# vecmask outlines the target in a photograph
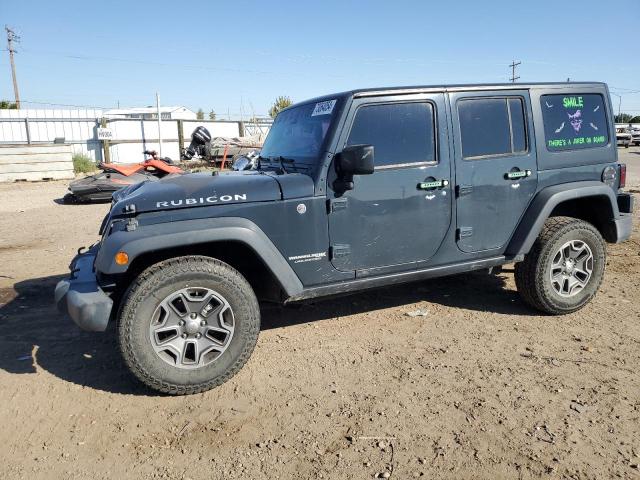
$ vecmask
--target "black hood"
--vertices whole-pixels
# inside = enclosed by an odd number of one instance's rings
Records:
[[[132,186],[115,193],[113,197],[115,202],[114,211],[118,213],[123,212],[125,205],[135,205],[135,212],[144,212],[228,204],[272,201],[313,195],[314,188],[312,179],[305,174],[291,174],[277,175],[265,172],[249,171],[245,172],[227,172],[215,175],[208,173],[198,173],[167,177],[157,182],[146,182]]]

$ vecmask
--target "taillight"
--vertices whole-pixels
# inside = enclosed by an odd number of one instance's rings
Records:
[[[620,180],[619,184],[619,188],[624,188],[626,185],[626,175],[627,171],[626,164],[620,162],[619,167],[619,176]]]

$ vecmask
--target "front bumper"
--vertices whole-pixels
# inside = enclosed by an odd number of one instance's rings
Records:
[[[112,299],[98,286],[93,265],[98,248],[97,244],[86,252],[77,255],[70,264],[71,274],[68,279],[62,280],[56,286],[54,296],[58,309],[69,316],[81,329],[89,331],[104,331],[107,327],[113,305]]]

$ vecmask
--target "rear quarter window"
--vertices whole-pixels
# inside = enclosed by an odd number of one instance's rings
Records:
[[[541,105],[544,126],[546,147],[550,151],[560,151],[593,148],[607,145],[609,141],[608,122],[603,97],[599,94],[569,94],[565,95],[556,94],[541,96]]]

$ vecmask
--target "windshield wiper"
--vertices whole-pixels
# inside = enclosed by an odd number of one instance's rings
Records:
[[[286,163],[291,165],[295,164],[295,159],[287,158],[283,156],[279,155],[280,156],[263,157],[259,157],[258,160],[260,163],[260,160],[267,160],[269,163],[276,164],[280,167],[281,172],[285,174],[288,173],[284,165]]]

